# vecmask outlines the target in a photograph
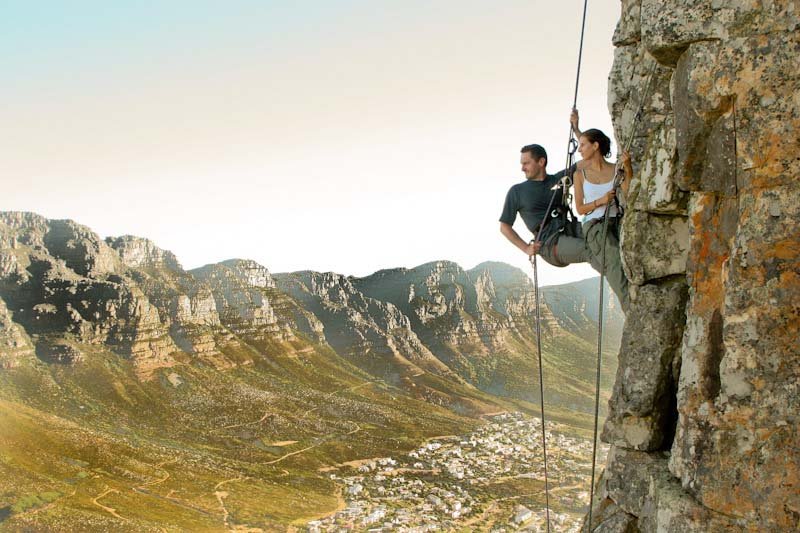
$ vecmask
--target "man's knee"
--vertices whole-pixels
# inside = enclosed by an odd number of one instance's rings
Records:
[[[587,262],[590,258],[585,243],[582,238],[571,237],[567,236],[560,236],[553,247],[553,254],[558,262],[565,265],[574,263]]]

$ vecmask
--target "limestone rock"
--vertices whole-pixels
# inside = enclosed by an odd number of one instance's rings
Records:
[[[10,212],[0,212],[0,228],[2,228],[2,247],[7,248],[14,249],[22,245],[30,247],[34,249],[45,249],[44,236],[48,230],[48,220],[40,215],[29,212],[8,211]]]
[[[598,277],[563,285],[541,287],[542,298],[547,308],[547,312],[551,314],[563,332],[568,332],[581,337],[593,344],[597,342],[599,311],[599,288]],[[625,317],[618,300],[606,281],[603,293],[604,300],[603,323],[603,339],[604,345],[615,347],[619,346]]]
[[[680,344],[683,333],[684,313],[687,291],[685,280],[679,277],[664,284],[640,286],[632,303],[622,341],[616,378],[602,437],[605,442],[638,450],[656,450],[662,446],[665,436],[671,437],[675,414],[670,409],[670,402],[675,395],[677,376],[676,371],[680,364]]]
[[[636,517],[625,512],[620,508],[610,499],[606,499],[598,508],[597,516],[597,520],[593,520],[595,526],[590,530],[594,533],[639,533],[640,531],[637,525],[637,521]]]
[[[752,530],[746,523],[715,512],[701,505],[682,488],[680,483],[670,474],[664,473],[663,466],[652,472],[646,505],[639,520],[639,526],[642,531],[656,531],[690,533],[720,533],[743,532]]]
[[[185,271],[173,253],[160,248],[150,240],[133,236],[107,238],[109,245],[117,251],[127,267],[130,278],[145,294],[150,302],[158,309],[161,319],[168,328],[170,338],[180,350],[220,369],[234,366],[233,362],[224,357],[216,341],[231,337],[221,324],[212,290]]]
[[[407,376],[421,373],[425,371],[452,376],[452,372],[435,357],[423,344],[412,329],[410,319],[393,304],[368,297],[356,288],[350,278],[334,273],[320,273],[305,271],[277,276],[276,281],[279,288],[294,298],[321,320],[324,326],[325,339],[332,347],[362,368],[396,383]]]
[[[648,453],[627,450],[613,446],[608,457],[608,462],[599,485],[599,497],[593,508],[593,531],[607,531],[616,532],[627,531],[702,532],[745,531],[744,523],[714,513],[700,505],[682,489],[680,484],[669,472],[666,453]]]
[[[249,270],[227,265],[223,263],[219,263],[192,270],[191,274],[210,288],[213,293],[217,312],[222,323],[236,333],[256,337],[262,337],[267,333],[277,333],[281,330],[273,307],[267,293],[262,290],[263,286],[252,284]]]
[[[538,402],[539,386],[537,379],[535,297],[533,284],[529,276],[517,267],[487,261],[467,271],[451,261],[436,261],[415,267],[382,270],[363,278],[352,278],[353,285],[368,297],[392,303],[410,319],[411,327],[425,346],[439,359],[462,378],[479,389],[496,394]],[[597,281],[593,280],[587,298],[584,284],[565,288],[543,288],[540,294],[543,350],[564,354],[569,360],[561,360],[545,370],[554,382],[569,383],[576,377],[565,370],[569,367],[591,368],[593,355],[578,338],[596,338]],[[593,409],[590,396],[577,392],[583,385],[574,382],[575,387],[546,388],[546,400],[589,412]],[[619,311],[614,315],[612,307],[608,316],[610,320],[621,319]],[[573,314],[578,307],[584,311]]]
[[[165,268],[179,271],[183,270],[175,255],[171,252],[162,249],[158,247],[151,240],[133,236],[127,235],[119,237],[110,237],[106,239],[106,243],[118,252],[121,259],[125,265],[131,268]]]
[[[13,321],[13,315],[8,309],[3,299],[0,297],[0,368],[6,369],[13,368],[19,365],[20,361],[33,355],[34,349],[32,344],[29,338],[21,327]]]
[[[679,0],[666,3],[653,0],[641,0],[641,32],[645,47],[662,64],[674,66],[690,44],[698,41],[719,40],[727,36],[727,30],[723,21],[715,15],[714,5],[710,2]]]
[[[800,199],[798,146],[800,142],[800,36],[800,9],[795,2],[702,2],[698,0],[640,1],[637,31],[635,2],[625,1],[616,39],[618,46],[609,86],[609,104],[618,140],[630,130],[630,104],[641,81],[642,66],[650,55],[661,64],[647,116],[634,143],[635,176],[622,236],[622,256],[640,306],[628,314],[625,341],[606,436],[621,447],[658,447],[654,422],[646,421],[646,446],[625,437],[623,412],[642,409],[653,400],[653,411],[667,420],[655,398],[671,388],[667,353],[678,351],[680,364],[677,396],[678,421],[667,470],[627,453],[618,453],[613,460],[630,466],[608,468],[632,477],[637,469],[651,474],[649,493],[635,506],[628,505],[625,493],[611,491],[609,498],[636,516],[642,531],[794,531],[800,519],[800,446],[798,393],[800,385],[799,317],[796,302],[800,300]],[[684,275],[689,297],[651,298]],[[673,317],[675,332],[667,331],[667,317]],[[657,332],[648,339],[632,329]],[[650,392],[632,394],[631,386]],[[648,374],[648,363],[661,362]],[[667,430],[663,445],[671,443]]]
[[[74,346],[69,343],[62,340],[42,340],[36,344],[36,355],[41,359],[46,362],[59,364],[70,365],[83,362],[84,358],[83,354]]]
[[[638,517],[642,516],[650,500],[650,490],[652,479],[659,476],[664,477],[669,477],[666,453],[645,453],[626,449],[622,447],[611,446],[602,480],[603,492],[626,512]]]
[[[184,325],[197,325],[218,326],[221,324],[219,316],[216,309],[216,302],[210,288],[203,286],[199,286],[192,295],[180,294],[174,297],[172,301],[171,316],[173,316],[176,323]]]
[[[687,257],[690,245],[688,221],[680,216],[656,215],[636,210],[629,210],[623,219],[621,239],[622,260],[626,275],[631,283],[641,285],[655,280],[685,273]]]
[[[43,361],[73,363],[82,360],[81,344],[106,345],[122,355],[132,359],[141,376],[147,377],[157,368],[174,364],[171,354],[178,349],[169,338],[167,327],[158,311],[132,280],[119,276],[125,267],[116,252],[89,229],[71,221],[51,221],[33,214],[12,212],[0,214],[0,226],[4,247],[0,251],[6,265],[16,265],[5,269],[0,277],[0,296],[14,312],[13,321],[31,335],[41,336],[42,341],[36,344],[36,352]]]
[[[291,343],[298,340],[297,332],[304,334],[314,342],[325,344],[324,326],[317,316],[277,287],[274,279],[266,268],[251,260],[233,259],[191,271],[192,276],[210,290],[222,327],[266,353],[291,353],[294,349]],[[280,350],[276,350],[275,343],[281,346]],[[209,307],[211,299],[204,306]]]
[[[106,274],[112,274],[120,271],[119,256],[96,234],[86,227],[69,220],[50,220],[48,226],[48,230],[43,238],[45,245],[52,256],[63,260],[68,267],[79,275],[91,278],[96,278]]]
[[[266,268],[254,261],[250,260],[234,259],[220,263],[224,266],[228,268],[239,278],[249,285],[262,288],[275,288],[275,283],[270,273]]]
[[[622,6],[621,15],[612,39],[613,44],[618,47],[637,43],[641,37],[641,26],[640,22],[641,16],[641,4],[640,0],[622,0]]]
[[[450,261],[437,261],[409,269],[395,269],[379,271],[367,277],[354,280],[355,285],[366,294],[377,299],[391,302],[412,320],[413,327],[419,332],[424,342],[430,342],[440,354],[443,342],[475,354],[488,354],[504,347],[506,336],[520,327],[530,328],[535,308],[533,286],[529,278],[519,269],[496,263],[484,263],[469,271]],[[553,332],[554,319],[544,305],[542,312],[545,333]]]

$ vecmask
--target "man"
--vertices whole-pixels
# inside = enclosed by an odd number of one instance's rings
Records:
[[[551,198],[553,207],[561,206],[563,202],[563,194],[561,190],[552,190],[566,173],[566,169],[554,175],[546,174],[547,154],[542,146],[535,144],[522,147],[520,162],[527,181],[514,185],[508,192],[500,219],[500,231],[508,240],[527,255],[531,256],[537,253],[550,264],[561,267],[574,263],[589,261],[589,254],[577,224],[572,236],[565,229],[561,219],[547,217]],[[547,218],[542,233],[535,243],[526,243],[512,227],[518,212],[526,226],[535,236],[539,230],[543,219]]]

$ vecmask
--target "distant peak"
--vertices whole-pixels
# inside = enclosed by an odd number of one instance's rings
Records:
[[[217,263],[206,265],[190,272],[201,278],[215,277],[213,276],[221,271],[227,273],[223,275],[231,275],[250,286],[265,288],[275,288],[275,282],[271,274],[267,268],[253,260],[234,258]]]
[[[109,237],[104,240],[110,247],[117,251],[125,265],[132,268],[149,267],[164,267],[179,271],[184,271],[176,256],[171,252],[158,247],[154,242],[146,238],[129,235],[124,235],[117,237]]]

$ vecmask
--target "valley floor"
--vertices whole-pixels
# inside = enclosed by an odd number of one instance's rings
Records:
[[[495,531],[525,529],[544,530],[546,526],[545,482],[540,419],[517,413],[494,415],[490,423],[467,435],[432,438],[409,454],[355,462],[336,468],[323,469],[341,486],[346,497],[340,510],[326,517],[305,524],[306,530],[312,532],[357,530],[386,531],[488,530]],[[567,426],[550,423],[547,430],[548,464],[551,527],[557,531],[578,531],[589,499],[588,489],[591,470],[591,440],[578,436]]]

